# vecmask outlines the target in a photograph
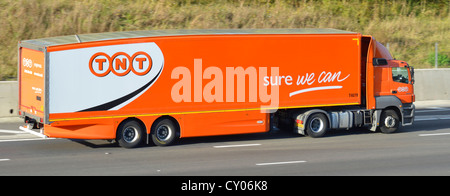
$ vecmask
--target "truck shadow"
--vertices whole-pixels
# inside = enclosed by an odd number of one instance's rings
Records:
[[[231,142],[246,141],[250,142],[260,140],[288,139],[297,138],[300,140],[309,138],[311,137],[297,134],[287,130],[280,130],[276,131],[272,131],[264,133],[243,134],[239,135],[210,136],[206,137],[183,138],[178,140],[173,146],[191,145],[201,143],[218,143]],[[393,135],[412,132],[422,132],[424,131],[431,132],[450,128],[450,119],[446,120],[421,121],[417,122],[410,126],[401,127],[398,131],[387,135]],[[333,130],[329,130],[322,138],[347,137],[351,137],[355,135],[363,135],[384,134],[379,131],[370,131],[368,127],[358,127],[360,128],[343,129]],[[321,138],[310,138],[320,140]]]
[[[422,131],[427,131],[431,132],[439,130],[446,129],[450,128],[450,119],[442,119],[438,120],[428,120],[413,122],[415,123],[411,126],[403,127],[396,132],[397,133],[417,132]]]
[[[308,136],[298,134],[291,131],[285,130],[278,130],[274,131],[271,131],[263,133],[257,133],[245,134],[233,135],[211,136],[203,137],[181,138],[174,144],[171,146],[176,146],[191,145],[203,143],[203,144],[208,143],[217,143],[238,142],[240,141],[253,142],[261,140],[273,140],[292,139],[296,138],[300,141],[303,139],[316,139],[320,140],[321,138],[311,138]],[[361,128],[353,128],[355,129],[343,130],[333,130],[326,133],[322,138],[326,138],[356,135],[363,134],[378,134],[378,132],[373,132],[367,129]]]
[[[202,137],[182,138],[170,146],[179,146],[199,144],[220,143],[246,141],[251,142],[261,140],[289,139],[298,138],[299,140],[308,138],[310,137],[297,134],[287,130],[278,130],[262,133],[243,134],[235,135],[212,136]],[[425,131],[430,132],[450,128],[450,119],[446,120],[433,120],[416,122],[411,126],[402,127],[392,135],[413,132],[421,132]],[[378,131],[374,132],[369,130],[368,128],[353,128],[349,129],[329,130],[322,138],[345,137],[350,137],[354,135],[360,135],[383,134]],[[78,143],[90,148],[121,148],[118,144],[114,142],[103,140],[85,140],[71,139],[71,141]],[[154,147],[154,144],[144,144],[137,148],[143,148]],[[320,140],[321,138],[312,138]]]

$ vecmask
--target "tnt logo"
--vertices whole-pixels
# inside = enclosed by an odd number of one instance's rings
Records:
[[[139,76],[145,75],[151,70],[152,64],[152,60],[150,56],[144,52],[140,51],[135,53],[131,56],[124,52],[118,52],[111,56],[103,52],[96,53],[90,58],[89,65],[90,70],[94,75],[99,77],[103,77],[107,75],[111,72],[118,76],[123,76],[128,75],[130,71]]]

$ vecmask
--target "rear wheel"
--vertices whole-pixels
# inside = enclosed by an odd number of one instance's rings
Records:
[[[141,124],[138,122],[134,120],[130,120],[123,123],[119,126],[116,135],[116,140],[119,144],[121,146],[125,148],[133,148],[139,146],[142,142],[145,134],[144,133],[145,128],[143,128]]]
[[[393,110],[387,109],[389,110],[383,110],[382,114],[381,112],[380,124],[379,128],[382,133],[392,133],[398,130],[400,123],[399,117],[397,113]]]
[[[152,141],[153,141],[155,145],[160,146],[167,146],[173,144],[178,137],[179,137],[179,133],[178,126],[171,120],[167,118],[163,118],[156,121],[152,127],[151,134]]]
[[[320,137],[322,137],[326,132],[328,128],[328,122],[327,117],[323,114],[319,113],[315,113],[309,117],[306,127],[306,131],[308,135],[315,138]]]

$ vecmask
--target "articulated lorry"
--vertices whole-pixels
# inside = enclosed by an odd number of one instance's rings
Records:
[[[414,69],[405,62],[393,59],[388,50],[371,36],[353,32],[331,29],[239,29],[235,30],[173,30],[117,32],[75,35],[20,41],[18,45],[19,103],[19,114],[28,125],[28,129],[37,128],[44,136],[59,138],[116,140],[122,147],[131,148],[144,143],[154,143],[161,146],[171,145],[177,138],[265,132],[278,127],[313,137],[322,137],[328,130],[366,127],[373,131],[379,130],[384,133],[394,132],[401,126],[413,124],[414,115]]]

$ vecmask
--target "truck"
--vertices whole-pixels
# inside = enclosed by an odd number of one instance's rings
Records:
[[[81,139],[102,139],[116,141],[121,147],[132,148],[145,143],[166,146],[172,144],[179,138],[237,134],[260,133],[280,128],[311,137],[320,137],[330,130],[362,127],[384,133],[393,133],[401,126],[411,125],[414,120],[414,68],[404,61],[394,59],[386,48],[369,35],[334,29],[251,29],[153,30],[95,33],[54,37],[19,41],[18,46],[19,114],[24,120],[27,130],[35,130],[45,137]]]

